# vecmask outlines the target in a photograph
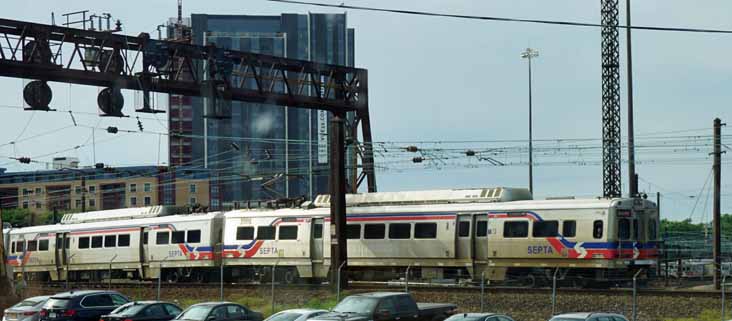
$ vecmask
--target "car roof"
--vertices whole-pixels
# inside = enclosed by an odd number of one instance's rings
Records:
[[[212,301],[210,302],[204,302],[192,305],[193,306],[212,306],[229,304],[233,304],[240,305],[238,304],[233,302],[223,301]]]
[[[493,313],[458,313],[460,314],[455,314],[450,317],[485,317],[499,315],[501,314]]]
[[[383,297],[393,296],[400,295],[404,295],[408,293],[400,292],[369,292],[371,293],[366,293],[354,294],[354,296],[376,297],[380,298]]]
[[[313,309],[304,308],[300,309],[292,309],[284,310],[277,313],[284,313],[282,312],[289,313],[297,313],[302,314],[314,312],[327,312],[327,310],[319,309]]]
[[[93,294],[119,294],[119,293],[115,291],[97,290],[81,290],[79,291],[73,291],[58,293],[54,295],[51,296],[51,298],[59,299],[60,298],[70,298],[88,295]]]
[[[556,317],[577,318],[588,318],[591,316],[622,316],[622,315],[614,313],[594,312],[577,312],[573,313],[569,313],[557,315],[554,316]]]

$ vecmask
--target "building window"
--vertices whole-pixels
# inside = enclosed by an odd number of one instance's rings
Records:
[[[197,204],[197,199],[195,197],[191,197],[189,200],[189,204],[191,204],[192,205]]]
[[[149,197],[145,197],[144,200],[144,205],[146,206],[150,206],[151,204],[151,198]]]
[[[89,207],[94,207],[96,206],[96,202],[95,199],[89,199]]]
[[[42,207],[42,203],[40,202],[36,202],[35,204],[37,209],[41,209]]]
[[[195,193],[197,192],[197,188],[196,184],[190,184],[189,187],[189,192],[191,193]]]
[[[96,186],[89,186],[88,189],[89,193],[95,193],[96,191]]]
[[[75,186],[75,193],[77,194],[81,194],[82,192],[82,187],[80,186]]]
[[[81,208],[82,206],[82,201],[80,199],[76,199],[78,200],[75,200],[75,207],[77,208]]]
[[[149,183],[144,183],[144,192],[151,192],[151,184]]]
[[[135,184],[129,184],[129,189],[131,193],[133,193],[137,191],[137,185]]]
[[[130,200],[130,206],[135,207],[133,206],[137,206],[137,198],[135,197],[131,197]]]
[[[25,210],[26,209],[29,207],[29,202],[27,201],[23,201],[22,206]]]
[[[42,194],[42,188],[36,188],[35,191],[36,194],[38,195]]]

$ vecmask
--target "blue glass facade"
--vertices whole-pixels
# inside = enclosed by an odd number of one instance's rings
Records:
[[[224,114],[206,111],[208,102],[202,98],[191,98],[190,147],[186,150],[191,154],[175,156],[175,151],[185,150],[171,144],[171,164],[175,166],[175,161],[184,162],[195,167],[212,169],[211,206],[216,208],[219,203],[225,204],[237,201],[260,200],[303,196],[311,199],[314,195],[328,192],[327,122],[330,116],[323,112],[256,103],[232,102],[230,110],[226,110]],[[205,45],[211,42],[219,47],[318,62],[354,66],[354,29],[347,29],[346,14],[284,14],[276,16],[214,15],[195,14],[191,15],[192,43]]]

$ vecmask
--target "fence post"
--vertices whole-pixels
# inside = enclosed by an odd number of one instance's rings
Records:
[[[223,302],[224,300],[224,267],[225,251],[225,247],[224,243],[220,243],[220,251],[221,255],[220,264],[220,301]]]
[[[727,275],[726,274],[722,276],[721,291],[721,304],[722,302],[721,311],[721,320],[724,321],[726,312],[725,314],[726,303],[725,305],[726,297],[726,279]]]
[[[276,267],[278,263],[278,261],[276,261],[272,268],[271,275],[272,273],[271,288],[271,314],[275,314],[275,277]]]
[[[632,301],[633,299],[632,306],[632,321],[637,321],[637,278],[639,274],[643,271],[643,269],[639,269],[635,274],[632,279],[633,283],[633,296]]]
[[[411,268],[411,266],[413,265],[409,264],[406,270],[405,275],[405,292],[408,293],[409,293],[409,272]]]
[[[116,259],[118,255],[116,254],[115,254],[110,261],[109,266],[109,271],[108,278],[109,276],[108,283],[108,289],[111,290],[112,278],[112,262]]]
[[[344,260],[338,268],[336,279],[337,283],[336,285],[337,287],[337,294],[336,303],[339,303],[340,301],[341,281],[341,271],[344,266],[346,262]]]
[[[556,268],[554,274],[553,273],[552,292],[552,316],[556,315],[556,301],[557,281],[557,274],[560,268]]]
[[[69,268],[70,261],[75,255],[75,253],[70,256],[69,257],[67,252],[66,267],[66,272],[65,289],[68,290],[69,288],[70,271]]]
[[[161,261],[159,265],[159,273],[157,281],[157,286],[156,301],[160,301],[161,283],[161,279],[163,275],[163,265],[164,261],[170,256],[165,256]]]
[[[480,308],[480,312],[483,313],[484,311],[484,306],[485,298],[484,300],[485,292],[485,272],[482,272],[481,275],[481,283]]]

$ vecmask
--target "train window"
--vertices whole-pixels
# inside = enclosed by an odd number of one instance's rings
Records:
[[[19,241],[17,242],[16,243],[16,252],[21,253],[23,253],[25,250],[25,241]]]
[[[603,236],[603,229],[604,229],[603,225],[603,221],[599,220],[597,220],[593,222],[593,237],[596,239],[601,239]]]
[[[30,252],[34,252],[38,250],[37,247],[38,244],[36,240],[31,240],[27,242],[27,251]]]
[[[436,238],[437,230],[437,223],[415,223],[415,227],[414,238],[417,239],[432,239]]]
[[[508,222],[504,222],[504,227],[503,236],[506,238],[519,238],[528,236],[528,226],[529,226],[527,221],[510,221]]]
[[[364,239],[384,239],[385,237],[385,224],[365,224],[364,229]]]
[[[488,222],[486,221],[477,221],[476,224],[476,237],[487,237],[488,233]]]
[[[236,239],[239,240],[253,240],[254,238],[254,228],[249,226],[245,227],[239,226],[241,227],[237,227],[236,234]]]
[[[107,248],[112,248],[117,246],[116,242],[117,240],[116,235],[108,235],[104,237],[104,247]]]
[[[185,243],[185,231],[173,231],[172,233],[171,244],[181,244]]]
[[[558,235],[558,221],[537,221],[533,223],[533,227],[532,236],[535,237],[554,237]]]
[[[128,247],[130,244],[130,235],[128,234],[120,234],[122,235],[118,235],[118,246],[121,247]]]
[[[102,248],[103,244],[103,237],[101,236],[93,236],[91,239],[91,248]]]
[[[470,222],[466,221],[462,221],[458,222],[458,236],[461,237],[468,237],[470,234]]]
[[[259,240],[274,240],[275,238],[275,227],[273,226],[259,226],[257,229],[257,235],[256,239]]]
[[[655,219],[652,219],[648,221],[649,227],[649,240],[656,240],[658,236],[657,233],[657,224]]]
[[[70,247],[70,243],[71,241],[69,236],[68,235],[64,237],[64,245],[65,249],[69,249]]]
[[[389,239],[409,239],[411,235],[411,224],[407,223],[394,223],[389,225]]]
[[[316,239],[322,239],[323,233],[323,224],[314,224],[313,231],[313,238]]]
[[[562,233],[564,237],[575,237],[576,235],[576,221],[572,220],[568,221],[563,221],[563,224]]]
[[[296,226],[279,226],[279,240],[296,240],[297,238],[298,231],[298,227]]]
[[[200,243],[201,239],[201,231],[199,230],[188,230],[187,233],[186,242],[189,243]]]
[[[357,224],[348,224],[346,227],[346,238],[349,239],[360,239],[360,237],[361,225]]]
[[[143,244],[146,245],[148,244],[148,232],[143,232]]]
[[[90,246],[90,238],[88,237],[81,237],[77,240],[79,240],[78,247],[80,249],[88,249]]]
[[[48,251],[49,249],[49,240],[47,239],[43,239],[45,240],[40,240],[39,243],[38,250],[41,251]]]
[[[156,235],[156,244],[159,245],[165,245],[170,243],[170,233],[167,231],[163,231],[161,232],[157,232]]]
[[[629,219],[628,219],[623,218],[618,220],[618,238],[622,240],[625,240],[630,239],[630,234],[631,232],[630,227],[631,223]]]
[[[633,231],[632,238],[639,240],[641,239],[641,236],[639,232],[640,231],[639,227],[640,221],[636,219],[633,219],[632,222],[633,223],[632,225]]]

